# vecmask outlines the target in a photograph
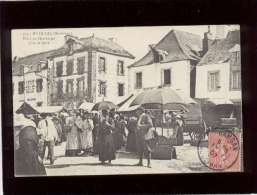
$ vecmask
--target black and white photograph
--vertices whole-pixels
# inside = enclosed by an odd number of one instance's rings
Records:
[[[243,172],[243,130],[242,109],[240,25],[211,25],[169,26],[157,26],[78,28],[13,29],[11,33],[13,110],[14,170],[15,177],[50,176],[157,174]]]

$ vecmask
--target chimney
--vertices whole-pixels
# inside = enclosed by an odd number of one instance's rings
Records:
[[[203,48],[202,51],[202,56],[208,51],[213,40],[213,33],[212,35],[210,28],[210,24],[208,27],[208,31],[204,33],[204,37],[202,43]]]
[[[226,37],[225,26],[226,25],[216,25],[216,37],[214,38],[218,39],[222,39]]]

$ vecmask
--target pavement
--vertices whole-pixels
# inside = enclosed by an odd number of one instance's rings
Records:
[[[57,157],[57,159],[54,163],[52,166],[48,160],[44,161],[45,166],[46,170],[48,176],[88,175],[116,175],[139,174],[149,174],[182,173],[205,172],[210,172],[212,171],[202,164],[198,156],[197,147],[195,146],[191,146],[187,141],[188,139],[185,135],[185,142],[187,143],[182,146],[176,146],[177,159],[165,160],[158,160],[152,159],[151,162],[152,168],[146,167],[146,160],[144,160],[144,165],[142,168],[134,165],[139,162],[136,154],[127,152],[124,149],[116,152],[116,160],[112,160],[112,164],[101,165],[97,156],[65,157],[65,149],[66,143],[64,142],[60,145],[55,147],[55,154]],[[204,146],[201,150],[201,154],[204,158],[208,158],[208,148]]]

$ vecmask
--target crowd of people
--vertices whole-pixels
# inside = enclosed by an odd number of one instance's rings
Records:
[[[73,110],[69,111],[65,114],[61,112],[57,114],[43,113],[40,115],[40,119],[32,121],[27,115],[24,118],[25,123],[19,132],[18,137],[18,143],[16,155],[16,174],[45,174],[45,171],[43,171],[42,166],[45,157],[50,160],[50,164],[53,164],[56,159],[54,152],[54,147],[66,141],[65,152],[65,156],[69,156],[71,157],[78,156],[99,155],[99,160],[102,164],[111,163],[116,157],[116,151],[124,148],[128,151],[138,153],[139,161],[136,165],[143,166],[143,157],[147,157],[147,167],[151,167],[150,158],[151,160],[151,152],[155,144],[155,134],[153,121],[151,115],[145,111],[141,106],[136,112],[127,116],[117,113],[114,109],[108,110],[102,110],[96,113],[92,113],[82,110]],[[47,147],[48,149],[48,155],[45,154]],[[24,134],[27,136],[20,136]]]

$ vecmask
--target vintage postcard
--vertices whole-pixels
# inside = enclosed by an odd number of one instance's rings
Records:
[[[240,25],[202,25],[200,26],[180,26],[81,28],[35,29],[12,29],[12,64],[13,110],[15,177],[34,176],[108,175],[198,173],[243,172],[243,162],[241,68]]]

